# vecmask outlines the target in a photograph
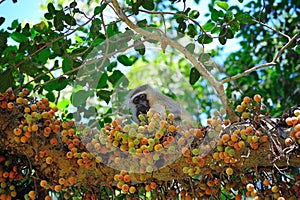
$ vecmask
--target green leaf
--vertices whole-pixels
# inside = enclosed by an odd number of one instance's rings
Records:
[[[193,19],[197,19],[200,15],[199,11],[195,10],[193,10],[189,13],[189,17]]]
[[[179,22],[179,25],[177,29],[177,31],[182,32],[180,33],[184,33],[186,29],[187,26],[185,22],[183,20],[180,24]]]
[[[221,44],[224,45],[226,44],[227,40],[225,37],[219,37],[218,39]]]
[[[11,28],[12,30],[17,28],[19,25],[19,24],[18,20],[14,20],[12,23]]]
[[[222,29],[221,27],[216,27],[212,30],[211,31],[212,34],[220,33]]]
[[[247,13],[243,13],[239,12],[240,13],[235,14],[235,18],[242,24],[253,24],[256,23],[252,21],[252,17],[248,14]]]
[[[22,34],[27,37],[30,37],[31,35],[30,31],[30,27],[28,23],[26,23],[26,24],[22,30]]]
[[[205,34],[203,34],[198,37],[198,42],[201,44],[208,44],[212,42],[213,42],[213,38],[212,38],[209,36]]]
[[[108,74],[105,72],[103,72],[100,77],[100,79],[97,86],[97,89],[109,87],[107,86]]]
[[[218,10],[214,9],[211,11],[211,18],[213,21],[218,22],[219,20],[219,18],[221,18],[225,16],[224,12],[222,10]]]
[[[144,0],[142,3],[142,7],[145,9],[150,11],[154,9],[155,5],[154,6],[154,1],[152,0]]]
[[[45,13],[44,16],[47,20],[52,20],[53,19],[53,15],[49,13]]]
[[[64,89],[69,83],[67,79],[65,78],[67,77],[61,77],[59,78],[58,78],[52,81],[47,83],[44,87],[45,90],[50,91],[57,90],[55,91],[60,91]]]
[[[211,19],[214,21],[218,21],[219,18],[218,11],[214,9],[211,11]]]
[[[72,94],[71,99],[72,104],[76,107],[85,105],[88,97],[92,96],[95,94],[90,90],[86,91],[84,90],[80,90]]]
[[[107,32],[109,37],[110,37],[118,33],[119,33],[118,26],[117,27],[116,23],[110,23],[107,27]]]
[[[233,13],[231,11],[227,11],[225,15],[225,18],[224,18],[226,22],[230,22],[233,18]]]
[[[113,69],[117,66],[117,62],[115,61],[113,62],[111,62],[107,67],[107,71],[112,72]]]
[[[106,8],[107,4],[103,3],[105,4],[103,4],[100,6],[95,7],[94,11],[94,15],[97,15],[103,12],[104,9]]]
[[[143,43],[142,44],[140,40],[136,40],[135,42],[134,40],[134,49],[139,52],[140,55],[144,55],[146,50],[145,45]]]
[[[111,96],[113,92],[108,90],[99,90],[101,91],[97,92],[97,96],[101,99],[105,101],[107,103],[109,103],[110,99],[110,95]]]
[[[295,48],[296,53],[299,54],[300,54],[300,45],[297,45]]]
[[[219,35],[219,39],[218,37],[220,43],[223,45],[226,44],[227,38],[226,40],[226,35],[227,29],[225,28],[223,28]]]
[[[294,77],[293,80],[298,83],[300,83],[300,75],[298,75]]]
[[[77,2],[73,1],[74,2],[70,3],[69,7],[71,8],[75,8],[77,6]]]
[[[184,12],[185,15],[188,15],[189,11],[190,13],[191,8],[189,6]]]
[[[207,22],[206,24],[201,27],[206,31],[210,31],[215,27],[215,23],[211,22]]]
[[[53,4],[54,3],[49,3],[47,6],[48,12],[53,15],[55,12],[55,8]]]
[[[5,91],[10,87],[12,87],[15,83],[13,75],[11,71],[10,70],[4,71],[1,70],[0,73],[0,78],[1,82],[0,87],[0,92],[4,92]]]
[[[5,19],[4,17],[0,17],[0,26],[4,23]]]
[[[199,79],[201,75],[198,70],[194,67],[190,70],[190,76],[189,81],[191,85],[194,85]]]
[[[62,69],[64,73],[65,73],[71,70],[73,67],[74,62],[71,58],[67,57],[66,59],[65,57],[62,63]]]
[[[75,26],[76,24],[76,20],[69,14],[67,14],[64,18],[65,22],[69,25],[71,26]]]
[[[70,100],[68,99],[63,99],[61,100],[57,103],[57,107],[60,108],[65,109],[63,110],[68,110],[66,109],[70,104]]]
[[[234,38],[234,34],[232,30],[233,29],[228,28],[226,34],[226,38],[230,39]]]
[[[184,48],[187,50],[191,53],[193,54],[195,49],[195,43],[190,43]]]
[[[114,73],[108,77],[109,82],[110,82],[115,86],[116,86],[118,82],[119,82],[122,77],[124,77],[124,75],[120,70],[116,70],[112,72]]]
[[[57,16],[55,16],[53,21],[55,29],[59,31],[62,31],[64,29],[64,25],[62,20],[63,19]]]
[[[59,56],[63,55],[64,52],[62,48],[61,47],[61,43],[58,41],[57,41],[53,43],[52,46],[52,50],[54,51],[55,55]]]
[[[188,27],[187,35],[191,37],[192,38],[194,38],[198,33],[198,31],[196,30],[194,25],[193,24],[189,24]]]
[[[39,63],[44,64],[46,63],[49,57],[51,52],[49,48],[44,48],[46,49],[41,50],[39,54],[38,55],[38,59]]]
[[[133,63],[133,61],[125,55],[121,55],[117,57],[117,60],[122,64],[125,66],[131,66]]]
[[[54,102],[55,100],[55,96],[53,92],[51,91],[47,93],[46,96],[50,102]]]
[[[133,3],[132,8],[132,10],[133,14],[138,15],[139,11],[139,8],[141,5],[139,0],[138,3]]]
[[[41,82],[43,80],[45,82],[50,80],[51,79],[50,76],[46,75],[42,76],[37,79],[36,78],[36,82]]]
[[[94,106],[90,106],[87,110],[84,111],[84,115],[82,115],[86,118],[89,118],[95,116],[95,118],[97,114],[97,110]]]
[[[28,38],[21,33],[19,32],[14,32],[10,34],[10,36],[14,41],[19,42],[19,43],[28,41]]]
[[[145,19],[138,21],[137,24],[139,27],[145,27],[147,24],[148,23],[146,19]]]
[[[240,25],[238,21],[232,21],[232,24],[231,22],[230,26],[232,29],[232,30],[236,32],[240,30]]]
[[[221,1],[216,1],[215,4],[219,7],[226,11],[227,11],[229,7],[227,2]]]

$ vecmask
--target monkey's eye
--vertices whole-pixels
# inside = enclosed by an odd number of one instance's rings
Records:
[[[139,97],[135,97],[133,100],[133,102],[134,104],[138,104],[139,100]]]
[[[140,95],[139,96],[141,100],[146,100],[146,94],[142,94]]]

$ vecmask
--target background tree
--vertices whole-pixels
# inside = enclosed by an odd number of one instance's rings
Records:
[[[195,1],[193,7],[185,1],[119,1],[65,2],[47,3],[43,20],[35,25],[21,24],[16,20],[6,29],[0,29],[0,81],[1,101],[0,116],[1,133],[0,144],[0,163],[1,199],[20,198],[50,198],[56,195],[62,198],[106,199],[111,198],[185,198],[240,199],[244,196],[257,198],[296,199],[299,195],[299,178],[300,109],[296,107],[299,100],[299,28],[298,17],[300,4],[296,1],[251,1],[232,4],[222,1],[213,1],[209,5],[208,22],[202,22],[201,1]],[[122,116],[124,95],[130,87],[146,82],[150,79],[165,93],[181,102],[199,120],[209,126],[199,127],[187,131],[173,125],[172,115],[162,116],[148,115],[148,122],[157,119],[157,124],[147,126],[132,124]],[[207,45],[216,42],[224,46],[229,40],[240,38],[241,49],[228,55],[225,62],[220,65],[214,63],[213,59],[221,55],[223,46],[207,52]],[[144,137],[143,132],[155,132],[154,136]],[[214,110],[213,118],[203,119]],[[133,155],[126,164],[123,159],[129,155]],[[191,90],[190,96],[184,95],[185,90]],[[271,116],[281,117],[276,122]],[[220,103],[225,109],[219,111]],[[186,79],[191,86],[182,82]],[[135,65],[130,71],[126,68]],[[5,22],[2,16],[0,24]],[[241,96],[246,96],[241,103]]]

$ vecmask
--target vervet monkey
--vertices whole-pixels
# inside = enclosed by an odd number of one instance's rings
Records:
[[[138,116],[141,114],[146,114],[149,110],[150,108],[154,109],[154,111],[159,113],[161,114],[165,113],[166,109],[167,109],[172,113],[174,114],[175,123],[180,124],[182,120],[194,121],[192,117],[186,110],[182,108],[180,104],[171,98],[153,89],[153,88],[146,84],[147,85],[142,85],[130,91],[126,98],[127,103],[127,107],[129,107],[130,108],[133,115],[135,121],[138,122]]]

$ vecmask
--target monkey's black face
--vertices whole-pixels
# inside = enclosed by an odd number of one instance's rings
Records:
[[[133,103],[135,104],[136,108],[136,113],[137,119],[140,114],[145,114],[149,111],[150,107],[149,102],[147,99],[147,98],[146,94],[141,94],[137,96],[133,99]]]

